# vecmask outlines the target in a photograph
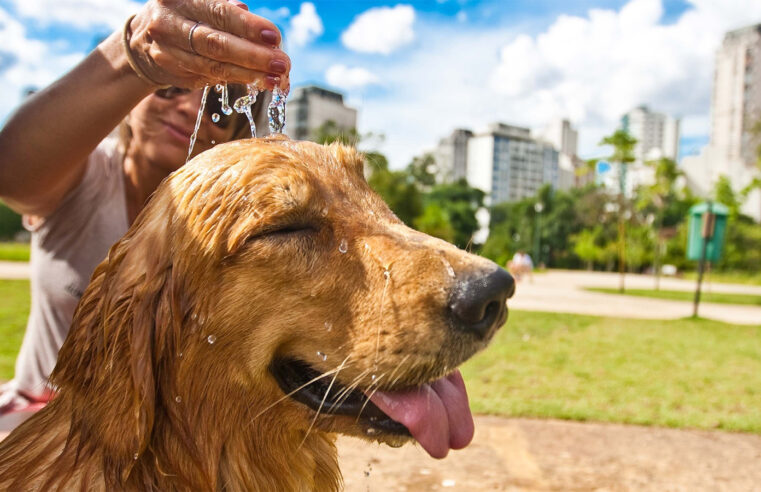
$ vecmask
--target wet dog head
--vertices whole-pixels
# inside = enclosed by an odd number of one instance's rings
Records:
[[[472,423],[463,384],[456,367],[486,345],[507,317],[506,300],[514,290],[513,278],[494,263],[404,226],[364,181],[361,154],[340,145],[325,146],[276,138],[228,143],[202,154],[164,182],[133,228],[96,273],[93,287],[106,311],[116,311],[100,331],[108,338],[120,329],[131,344],[113,349],[103,345],[103,358],[124,352],[140,405],[138,426],[148,426],[158,417],[145,406],[164,407],[173,418],[193,418],[187,409],[196,404],[216,408],[222,420],[236,414],[243,425],[269,425],[301,436],[322,431],[346,433],[398,445],[414,436],[432,456],[443,457],[449,449],[465,446],[472,438]],[[80,327],[91,313],[85,300],[78,314]],[[144,450],[145,438],[131,445]],[[65,370],[56,375],[66,385]],[[63,360],[73,356],[65,347]]]

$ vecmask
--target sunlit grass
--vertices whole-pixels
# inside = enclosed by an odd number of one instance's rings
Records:
[[[505,416],[525,416],[615,422],[676,427],[717,428],[761,433],[761,334],[761,327],[737,326],[706,320],[651,321],[517,311],[511,314],[507,325],[500,330],[489,348],[467,363],[463,369],[474,411]]]
[[[726,304],[757,305],[761,306],[761,295],[706,292],[705,287],[701,293],[701,302],[708,302]],[[688,301],[693,302],[695,293],[691,291],[679,291],[663,290],[641,289],[626,289],[623,295],[628,295],[642,297],[647,297],[671,300]],[[618,289],[610,288],[586,288],[586,290],[597,292],[612,294],[621,294]],[[761,319],[758,323],[761,324]]]
[[[0,280],[0,381],[10,380],[13,376],[15,360],[22,341],[28,315],[30,302],[29,282],[25,280]]]
[[[0,242],[0,260],[7,261],[29,261],[30,253],[30,246],[28,243]]]

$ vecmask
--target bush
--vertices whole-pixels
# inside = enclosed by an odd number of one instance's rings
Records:
[[[7,240],[13,239],[17,233],[23,230],[21,216],[1,202],[0,203],[0,239]]]

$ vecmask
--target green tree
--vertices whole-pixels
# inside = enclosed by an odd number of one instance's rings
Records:
[[[415,219],[423,212],[423,198],[421,193],[406,171],[393,171],[389,169],[387,159],[381,153],[366,153],[366,159],[370,168],[370,174],[368,182],[372,189],[380,195],[396,215],[406,224],[413,227]]]
[[[464,179],[453,183],[434,186],[424,199],[425,206],[436,205],[445,213],[454,232],[454,238],[452,242],[460,248],[465,248],[471,241],[473,234],[478,230],[479,226],[476,216],[478,209],[482,207],[485,195],[483,191],[469,186]]]
[[[415,229],[430,235],[444,240],[450,242],[454,242],[456,233],[450,222],[448,214],[436,203],[430,203],[424,209],[422,215],[413,220]]]
[[[412,162],[408,165],[407,170],[421,190],[428,191],[436,184],[436,175],[438,171],[434,157],[431,154],[427,153],[422,156],[415,157]]]
[[[310,139],[316,143],[325,144],[329,144],[335,142],[339,142],[345,145],[356,146],[362,138],[355,128],[345,129],[338,126],[334,120],[328,120],[315,130],[313,131]]]

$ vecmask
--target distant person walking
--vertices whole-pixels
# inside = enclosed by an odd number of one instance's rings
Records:
[[[512,274],[516,281],[520,281],[524,275],[528,275],[531,281],[533,281],[533,261],[529,254],[521,250],[517,250],[512,259],[508,261],[507,266],[508,271]]]

